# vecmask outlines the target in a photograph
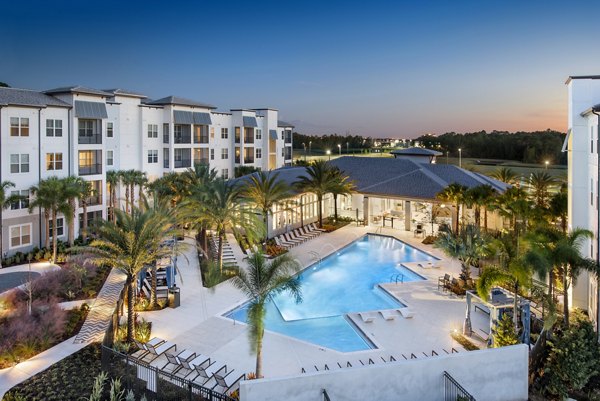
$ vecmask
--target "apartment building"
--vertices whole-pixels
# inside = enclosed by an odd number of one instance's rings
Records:
[[[600,254],[598,208],[599,181],[598,181],[600,149],[598,138],[600,123],[598,116],[600,112],[600,75],[595,76],[570,76],[566,82],[568,89],[568,132],[562,151],[568,151],[568,177],[569,195],[568,202],[569,228],[584,228],[594,232],[594,239],[586,241],[584,246],[585,254],[590,257],[598,260]],[[599,322],[598,294],[599,288],[597,280],[587,273],[583,273],[572,289],[572,306],[587,309],[591,318],[597,327]]]
[[[152,100],[141,94],[121,89],[99,90],[78,86],[52,89],[44,92],[13,88],[0,88],[0,181],[12,181],[16,185],[11,190],[26,198],[2,212],[2,254],[7,255],[44,245],[44,220],[39,209],[29,213],[29,187],[48,177],[80,176],[92,183],[94,194],[88,201],[88,221],[106,217],[107,198],[106,171],[134,169],[144,171],[150,181],[170,172],[181,172],[197,163],[207,164],[225,178],[233,177],[235,166],[249,166],[266,171],[292,164],[292,125],[278,120],[278,111],[270,108],[248,109],[236,109],[220,113],[213,105],[173,96]],[[59,216],[57,224],[58,239],[66,240],[68,228],[64,216]],[[79,224],[75,224],[75,237],[78,237],[83,211],[78,210]]]

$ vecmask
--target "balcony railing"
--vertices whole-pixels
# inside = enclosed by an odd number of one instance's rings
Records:
[[[254,157],[244,157],[244,163],[246,164],[250,164],[254,163]]]
[[[79,135],[78,138],[78,144],[102,144],[102,137],[101,133],[95,133],[97,134],[87,135]]]
[[[198,135],[194,136],[194,143],[197,144],[208,144],[209,142],[209,136],[207,135],[203,135],[197,136]]]
[[[174,163],[174,168],[187,168],[191,167],[191,159],[182,159],[180,160],[175,160]]]
[[[84,166],[79,166],[78,173],[80,175],[88,175],[101,174],[102,172],[102,163],[97,163],[93,164]]]
[[[191,142],[191,135],[189,134],[175,134],[174,139],[174,143],[177,144],[190,144]]]
[[[458,401],[456,400],[465,401],[476,401],[476,399],[455,380],[448,372],[444,371],[444,401]]]
[[[87,206],[91,206],[98,205],[102,204],[102,194],[98,194],[98,195],[91,196],[86,199]]]
[[[249,136],[244,136],[244,142],[245,144],[249,144],[254,143],[254,136],[252,135],[247,135]]]

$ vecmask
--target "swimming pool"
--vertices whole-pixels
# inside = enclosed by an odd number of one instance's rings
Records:
[[[300,273],[303,302],[296,304],[294,299],[286,293],[280,294],[268,302],[265,323],[266,329],[312,343],[343,352],[349,352],[375,348],[354,326],[346,317],[346,313],[396,308],[403,306],[376,285],[381,283],[390,282],[392,277],[401,273],[405,282],[425,279],[400,264],[404,262],[428,261],[437,259],[392,237],[369,234]],[[246,321],[247,303],[225,315],[239,321]]]

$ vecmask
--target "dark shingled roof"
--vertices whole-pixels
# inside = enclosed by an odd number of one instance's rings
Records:
[[[131,91],[124,89],[118,88],[114,88],[116,89],[104,89],[103,91],[116,95],[132,97],[141,98],[147,98],[147,96],[139,93],[137,92]]]
[[[442,155],[442,152],[437,151],[424,148],[416,147],[409,147],[411,148],[401,149],[397,149],[390,152],[391,154],[398,155],[407,155],[428,156],[438,156]]]
[[[499,192],[503,192],[508,188],[507,184],[478,173],[474,173],[452,165],[423,164],[404,159],[359,157],[344,156],[328,162],[340,168],[356,186],[359,193],[378,195],[384,195],[412,199],[434,200],[439,192],[452,183],[459,183],[470,188],[481,185],[490,185]],[[279,174],[279,178],[291,186],[300,176],[307,175],[305,167],[284,167],[279,169],[271,170],[267,174]],[[247,180],[249,176],[237,178],[237,183]]]
[[[58,99],[41,92],[32,90],[0,87],[0,105],[6,106],[10,105],[21,106],[26,106],[45,107],[49,106],[62,107],[71,107],[69,104]]]
[[[294,125],[281,120],[278,120],[278,127],[289,127],[294,128]]]
[[[216,107],[212,105],[205,103],[198,102],[191,100],[179,97],[173,96],[169,96],[156,100],[147,102],[146,104],[153,105],[178,105],[185,106],[198,107],[212,109],[216,109]]]
[[[61,87],[49,90],[44,91],[44,93],[49,94],[72,93],[86,94],[103,96],[108,97],[112,97],[111,93],[99,90],[81,86],[71,86],[67,87]]]

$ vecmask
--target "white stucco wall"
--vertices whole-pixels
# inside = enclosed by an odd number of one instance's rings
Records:
[[[443,399],[444,391],[443,371],[447,371],[453,377],[478,400],[493,401],[507,401],[528,400],[528,348],[524,344],[502,348],[468,352],[457,354],[357,368],[348,368],[330,372],[307,374],[295,377],[256,380],[243,382],[240,387],[240,400],[245,401],[267,401],[271,400],[300,401],[311,401],[322,400],[322,389],[326,390],[331,400],[337,401],[364,400],[392,401],[401,400],[436,401]]]

